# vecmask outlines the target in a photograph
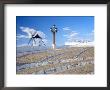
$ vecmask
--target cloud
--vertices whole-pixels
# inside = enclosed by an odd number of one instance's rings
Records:
[[[71,31],[70,33],[63,35],[63,36],[67,38],[67,41],[71,41],[75,38],[77,37],[78,33],[74,31]]]
[[[64,37],[68,37],[68,35],[63,35]]]
[[[71,32],[70,35],[70,37],[73,37],[77,35],[79,33],[75,32]]]
[[[31,38],[31,34],[35,34],[33,33],[37,31],[28,27],[21,27],[19,28],[23,31],[21,32],[25,32],[28,38]]]
[[[75,31],[72,31],[72,32],[66,35],[64,35],[67,39],[65,43],[65,45],[74,45],[75,44],[80,45],[78,44],[83,45],[93,45],[94,39],[93,40],[94,36],[94,31],[89,32],[91,33],[81,34]]]
[[[80,32],[80,33],[76,31],[69,27],[64,27],[63,30],[65,33],[63,36],[65,37],[63,38],[66,38],[65,44],[72,44],[74,42],[78,42],[76,41],[80,42],[84,42],[89,41],[93,42],[94,40],[94,31],[93,29],[90,33],[86,33],[84,34]]]
[[[66,31],[70,31],[70,27],[64,27],[63,30]]]
[[[69,27],[64,27],[63,30],[66,31],[64,35],[63,35],[66,39],[67,37],[67,41],[71,41],[75,38],[77,37],[78,33],[79,32],[74,31]]]
[[[19,28],[23,31],[21,32],[25,32],[27,34],[28,38],[31,38],[33,36],[31,35],[37,32],[37,34],[43,38],[47,37],[46,36],[42,31],[38,31],[34,29],[27,27],[21,27]]]
[[[24,38],[28,38],[28,36],[20,34],[18,34],[17,37],[17,39]]]
[[[68,35],[68,40],[66,41],[72,41],[76,39],[77,38],[77,34],[79,33],[75,33],[71,34],[69,37]]]
[[[17,40],[22,39],[24,38],[29,39],[33,36],[31,35],[37,33],[38,35],[42,37],[42,41],[45,43],[48,43],[48,39],[47,41],[46,36],[42,31],[38,31],[32,28],[26,27],[20,27],[21,31],[25,33],[26,34],[18,34],[17,36]],[[37,46],[39,43],[39,39],[35,39],[36,43]],[[35,45],[35,43],[31,42],[32,43]]]
[[[93,42],[94,40],[94,31],[93,29],[90,33],[86,33],[85,36],[87,38],[92,40]]]

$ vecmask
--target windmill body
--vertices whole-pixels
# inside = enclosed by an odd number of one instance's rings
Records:
[[[28,43],[29,45],[32,40],[32,47],[35,43],[36,45],[36,40],[39,39],[40,41],[39,42],[39,46],[41,46],[41,42],[46,46],[42,40],[42,38],[39,34],[38,35],[36,31],[35,33],[30,32],[31,36],[30,40],[29,41]]]
[[[55,37],[55,32],[53,32],[53,43],[52,46],[54,50],[56,48]]]
[[[56,36],[57,29],[54,24],[52,28],[50,28],[50,29],[53,35],[53,39],[52,48],[55,49],[56,49],[56,39],[55,35]]]

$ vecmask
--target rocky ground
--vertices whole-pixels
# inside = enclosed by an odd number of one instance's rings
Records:
[[[55,50],[49,49],[43,52],[34,53],[32,54],[26,55],[19,57],[16,58],[16,73],[19,74],[59,74],[57,75],[62,74],[94,74],[94,47],[69,47],[67,48],[57,49]]]

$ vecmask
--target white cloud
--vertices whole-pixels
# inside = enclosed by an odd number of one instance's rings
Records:
[[[32,34],[36,34],[35,33],[39,35],[41,38],[42,36],[42,40],[44,43],[48,43],[48,39],[47,41],[46,36],[42,31],[38,31],[32,28],[26,27],[20,27],[21,31],[25,33],[26,34],[18,34],[17,36],[17,40],[19,40],[21,38],[27,38],[28,39],[32,37]],[[36,43],[30,42],[33,43],[34,45],[38,45],[39,44],[39,40],[38,39],[34,40],[36,41]]]
[[[65,45],[68,44],[68,45],[71,44],[76,44],[74,43],[78,44],[79,42],[82,42],[83,43],[82,46],[83,44],[84,46],[84,42],[89,42],[85,44],[88,45],[92,45],[94,41],[94,30],[93,30],[89,33],[82,34],[76,31],[75,31],[69,27],[65,27],[64,26],[63,31],[65,31],[65,34],[63,36],[68,40],[65,41]],[[80,44],[81,45],[81,43]]]
[[[73,45],[82,46],[80,45],[85,46],[93,46],[94,44],[94,39],[93,41],[94,35],[94,31],[91,32],[87,34],[87,33],[84,35],[78,33],[74,31],[72,31],[72,32],[66,35],[63,35],[67,38],[67,42],[66,40],[65,45]]]
[[[79,33],[73,32],[71,32],[70,35],[70,37],[73,37],[77,35]]]
[[[78,33],[74,31],[72,31],[68,34],[67,34],[63,36],[67,38],[67,41],[71,41],[75,38],[77,37]]]
[[[67,38],[67,41],[71,41],[75,38],[76,38],[78,34],[75,30],[74,32],[70,27],[64,27],[63,30],[67,32],[64,32],[67,34],[62,35]]]
[[[68,35],[63,35],[64,37],[68,37]]]
[[[27,27],[21,27],[19,28],[23,31],[21,32],[25,32],[27,34],[28,38],[31,38],[32,34],[36,33],[43,38],[45,38],[45,34],[41,31],[38,31],[34,29]]]
[[[69,31],[71,29],[68,27],[64,27],[63,30],[65,31]]]
[[[24,38],[28,38],[28,36],[19,34],[17,35],[17,39]]]

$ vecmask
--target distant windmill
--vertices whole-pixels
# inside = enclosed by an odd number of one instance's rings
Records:
[[[31,33],[33,32],[30,32],[31,36],[30,41],[29,39],[28,46],[32,40],[32,46],[33,46],[35,42],[36,45],[36,39],[37,39],[41,40],[39,42],[39,46],[41,46],[41,42],[46,46],[42,40],[42,38],[37,32]]]
[[[56,47],[55,35],[57,31],[57,29],[55,25],[53,25],[51,29],[50,27],[50,29],[53,34],[53,43],[52,46],[54,50]]]

